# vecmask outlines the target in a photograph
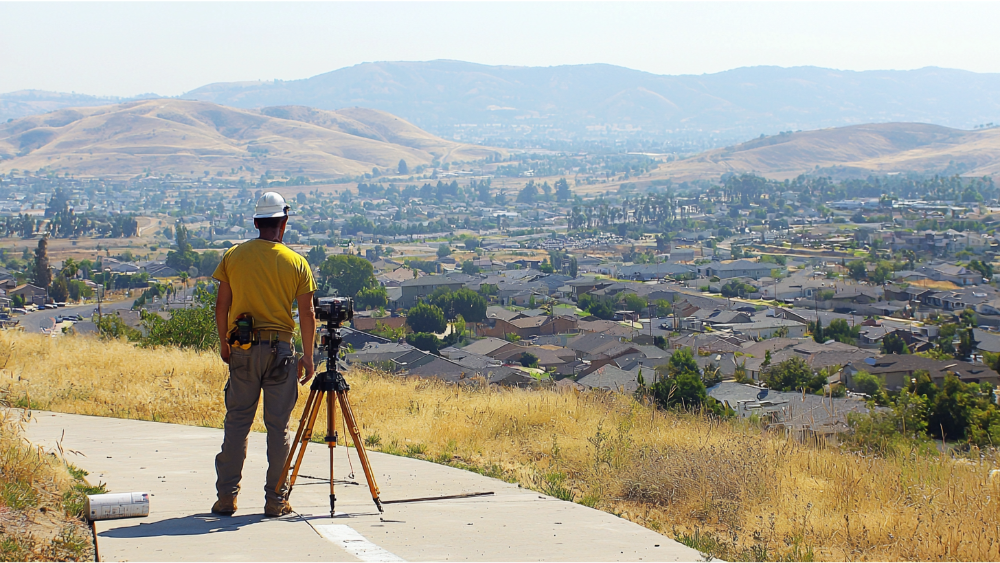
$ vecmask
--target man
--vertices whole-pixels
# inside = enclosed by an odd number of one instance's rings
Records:
[[[303,349],[308,352],[314,348],[315,320],[312,300],[316,287],[309,264],[304,258],[281,243],[288,217],[289,208],[280,194],[269,192],[262,195],[255,205],[254,225],[259,231],[259,237],[228,249],[213,276],[219,283],[216,307],[216,319],[221,345],[221,359],[229,365],[230,377],[225,389],[226,414],[222,449],[216,458],[218,499],[211,512],[222,515],[232,515],[237,509],[237,500],[250,429],[263,391],[263,414],[267,435],[268,468],[265,487],[265,514],[270,517],[279,517],[292,511],[285,499],[285,491],[275,491],[284,462],[290,449],[288,423],[298,396],[298,383],[305,383],[315,375],[312,354],[307,353],[296,362],[293,343],[294,320],[292,314],[293,300],[298,303]],[[239,319],[244,335],[251,342],[242,342],[237,324]],[[245,316],[252,316],[252,331]]]

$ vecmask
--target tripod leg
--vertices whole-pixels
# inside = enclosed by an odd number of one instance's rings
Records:
[[[281,473],[281,478],[275,491],[279,494],[288,477],[288,473],[291,467],[302,436],[308,426],[308,421],[316,399],[316,391],[311,390],[301,416],[295,436]]]
[[[338,437],[335,428],[335,416],[336,408],[335,393],[327,393],[326,397],[327,399],[327,434],[325,440],[328,446],[329,456],[330,492],[329,497],[330,499],[331,517],[335,516],[335,503],[336,499],[334,487],[335,487],[334,470],[334,455],[337,444]]]
[[[302,436],[295,463],[294,463],[289,483],[288,496],[290,496],[291,490],[295,482],[300,469],[302,460],[304,456],[308,444],[312,437],[312,433],[319,410],[319,407],[323,399],[324,391],[317,391],[310,415],[308,425]]]
[[[337,393],[347,428],[352,438],[370,489],[373,499],[379,511],[384,513],[380,497],[380,493],[373,474],[363,443],[348,398],[347,391],[338,391]]]

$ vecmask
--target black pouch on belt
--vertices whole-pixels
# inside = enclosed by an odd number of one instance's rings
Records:
[[[254,324],[253,317],[248,313],[244,313],[237,316],[235,323],[235,328],[230,337],[230,343],[237,341],[244,346],[249,347],[253,340],[253,328]]]

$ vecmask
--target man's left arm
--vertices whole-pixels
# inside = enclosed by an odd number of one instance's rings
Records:
[[[316,322],[313,301],[314,292],[310,292],[297,297],[300,327],[303,349],[303,357],[298,360],[297,370],[300,383],[305,385],[314,375],[315,370],[313,357],[316,329]]]

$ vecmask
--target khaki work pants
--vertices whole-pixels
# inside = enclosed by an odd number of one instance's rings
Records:
[[[233,348],[229,363],[230,377],[225,389],[226,415],[224,425],[224,439],[221,451],[216,458],[217,492],[220,499],[237,497],[248,444],[248,436],[252,426],[260,397],[263,391],[263,418],[267,433],[267,447],[268,469],[266,474],[265,497],[268,501],[282,499],[287,490],[276,493],[275,488],[281,476],[281,470],[290,449],[290,440],[288,432],[289,419],[298,397],[298,385],[294,352],[288,343],[279,342],[273,352],[270,343],[255,344],[248,350]]]

